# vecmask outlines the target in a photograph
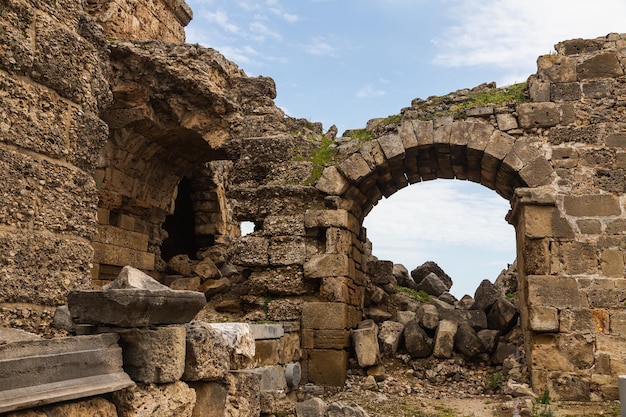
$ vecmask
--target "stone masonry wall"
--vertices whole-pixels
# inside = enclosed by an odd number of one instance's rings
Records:
[[[103,31],[82,10],[78,2],[61,0],[54,2],[3,0],[0,4],[0,31],[3,41],[0,47],[0,162],[2,174],[2,192],[0,196],[0,304],[0,323],[23,326],[33,329],[45,328],[50,319],[49,307],[63,304],[69,289],[88,287],[93,250],[91,244],[96,228],[97,188],[92,176],[96,154],[107,139],[108,127],[99,117],[99,112],[110,104],[112,97],[107,78],[108,58]]]

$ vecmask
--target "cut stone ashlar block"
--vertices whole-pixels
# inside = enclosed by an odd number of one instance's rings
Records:
[[[112,325],[122,327],[142,327],[154,325],[183,324],[191,321],[207,302],[203,293],[192,291],[116,289],[112,290],[71,291],[68,295],[68,305],[73,321],[79,324],[95,324]]]
[[[114,334],[35,340],[10,343],[0,347],[0,413],[96,395],[118,390],[135,385],[122,368],[122,351],[118,344],[118,336]]]

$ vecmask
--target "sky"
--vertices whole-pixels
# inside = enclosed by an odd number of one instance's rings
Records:
[[[276,104],[290,116],[323,123],[324,131],[336,124],[340,134],[347,129],[363,128],[369,119],[397,114],[414,99],[440,95],[494,81],[500,86],[524,81],[536,71],[536,58],[553,52],[556,42],[576,38],[594,38],[615,32],[626,33],[626,2],[620,0],[430,0],[186,0],[195,17],[186,29],[187,41],[216,49],[251,76],[263,75],[273,78],[277,86]],[[509,202],[483,186],[461,181],[434,180],[407,187],[378,204],[364,222],[377,257],[401,263],[411,270],[429,260],[437,262],[454,280],[452,292],[455,296],[472,295],[482,279],[494,280],[502,269],[515,260],[515,230],[503,219],[509,209]]]

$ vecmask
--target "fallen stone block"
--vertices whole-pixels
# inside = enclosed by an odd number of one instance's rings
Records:
[[[167,290],[142,290],[120,289],[71,291],[68,295],[68,306],[74,322],[78,324],[89,324],[110,325],[122,327],[145,327],[153,325],[182,324],[190,322],[206,303],[205,296],[201,293],[193,291],[175,291],[168,288]]]
[[[451,358],[454,346],[454,341],[458,326],[456,323],[448,320],[441,320],[437,328],[435,335],[435,339],[433,351],[433,356],[440,358]]]
[[[398,322],[390,321],[386,321],[382,323],[378,337],[382,355],[394,357],[400,344],[402,334],[404,330],[404,326]]]

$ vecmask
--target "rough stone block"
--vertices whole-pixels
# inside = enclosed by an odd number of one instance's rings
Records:
[[[566,214],[573,216],[584,217],[617,216],[621,214],[621,209],[618,198],[616,196],[609,194],[597,194],[595,195],[567,196],[564,197],[564,206]]]
[[[184,372],[182,379],[186,381],[211,380],[220,380],[226,375],[230,368],[230,353],[227,345],[223,337],[207,323],[199,321],[193,321],[185,325],[186,331],[186,352]]]
[[[251,236],[245,236],[238,241],[237,241],[229,251],[229,255],[232,263],[244,266],[264,266],[269,264],[269,241],[263,237]]]
[[[609,277],[624,277],[624,256],[622,251],[614,250],[606,250],[602,252],[601,270],[603,275]]]
[[[279,339],[286,333],[282,324],[251,324],[250,327],[255,341],[259,340],[274,339]]]
[[[556,126],[560,121],[559,105],[549,102],[543,102],[541,103],[522,103],[517,106],[517,110],[519,115],[519,120],[520,126],[524,129],[529,129],[541,127],[549,127]]]
[[[194,389],[196,396],[196,402],[193,410],[192,417],[228,417],[226,414],[227,389],[222,384],[215,382],[190,382],[189,386]]]
[[[560,55],[544,55],[537,58],[538,73],[542,79],[553,82],[568,82],[577,81],[576,68],[576,59],[572,57]]]
[[[260,391],[267,391],[284,390],[287,388],[287,384],[285,376],[285,369],[279,365],[269,365],[271,366],[260,367],[238,371],[234,371],[233,374],[239,374],[248,373],[257,375],[260,377],[259,384]]]
[[[348,229],[350,226],[349,214],[347,210],[341,209],[335,210],[307,210],[305,214],[305,228],[324,228],[335,227],[344,229]]]
[[[126,230],[117,227],[104,225],[100,224],[97,229],[97,233],[94,238],[94,242],[117,246],[144,252],[147,252],[148,240],[148,235]]]
[[[308,351],[308,359],[307,363],[308,371],[308,380],[314,384],[332,386],[343,386],[345,382],[348,363],[348,352],[345,350],[317,349]]]
[[[139,384],[133,387],[113,393],[112,400],[116,406],[119,417],[169,417],[174,416],[187,417],[191,417],[193,412],[196,400],[196,392],[185,383],[178,381],[173,383],[157,385],[153,384]]]
[[[530,329],[537,332],[555,332],[559,330],[559,323],[558,310],[553,307],[544,307],[537,306],[529,308],[529,321]]]
[[[576,70],[579,80],[583,80],[603,78],[616,78],[625,75],[616,53],[614,52],[608,52],[606,53],[598,54],[578,64]]]
[[[301,350],[300,336],[299,333],[289,333],[280,338],[279,345],[279,364],[287,364],[293,362],[298,362],[301,358],[302,355]]]
[[[341,303],[309,302],[302,305],[302,325],[303,329],[337,329],[337,330],[350,328],[350,314],[347,304]]]
[[[593,274],[598,272],[598,262],[596,248],[591,244],[584,242],[563,242],[557,246],[553,246],[552,256],[554,257],[558,254],[560,263],[560,270],[555,269],[556,259],[553,259],[553,272],[562,272],[569,275],[586,274]]]
[[[328,277],[332,277],[351,276],[349,257],[343,254],[319,254],[311,257],[304,265],[304,274],[306,278],[312,279]]]
[[[254,360],[255,366],[267,366],[279,363],[280,362],[279,351],[280,342],[276,339],[269,340],[259,340],[255,341],[255,355]]]
[[[226,416],[256,417],[260,415],[260,391],[261,376],[257,374],[248,372],[234,372],[227,376],[228,394],[226,412]]]
[[[372,172],[369,166],[361,154],[352,154],[350,157],[339,165],[339,169],[342,174],[349,180],[356,183]]]
[[[402,140],[399,135],[386,135],[377,139],[377,140],[381,147],[387,160],[392,161],[403,158],[405,154],[405,150],[403,145]]]
[[[321,191],[327,194],[332,195],[342,195],[347,189],[349,184],[345,177],[338,171],[336,167],[332,166],[324,168],[322,175],[316,184],[316,188]]]
[[[560,309],[573,309],[588,308],[589,305],[585,296],[579,289],[575,278],[570,277],[556,276],[535,275],[527,277],[528,293],[528,303],[530,306],[553,307]]]
[[[458,327],[457,323],[447,320],[441,320],[436,330],[433,351],[433,356],[440,358],[450,358],[453,352],[455,335],[456,335]]]
[[[209,323],[209,325],[219,333],[225,339],[230,351],[231,359],[231,368],[236,368],[247,365],[248,362],[252,361],[255,356],[255,341],[249,324],[245,323]]]
[[[378,337],[380,346],[381,354],[390,357],[394,357],[399,347],[404,329],[403,325],[397,322],[391,321],[384,321],[381,325]]]
[[[377,335],[377,327],[371,327],[369,328],[361,328],[352,330],[352,339],[358,363],[363,368],[378,364],[380,359],[380,353]]]
[[[123,350],[124,368],[131,378],[135,381],[145,383],[169,383],[179,380],[185,371],[185,343],[186,331],[184,326],[168,326],[148,329],[131,329],[120,332],[120,344]]]
[[[305,280],[303,273],[299,267],[294,265],[272,269],[267,269],[253,272],[248,279],[247,284],[250,290],[250,294],[262,296],[271,295],[280,295],[284,296],[308,294],[314,292],[314,287],[312,283]]]

